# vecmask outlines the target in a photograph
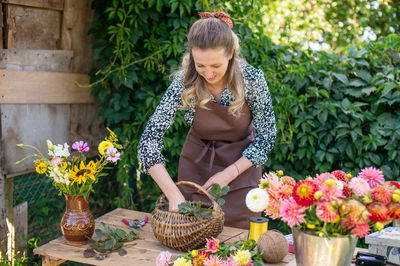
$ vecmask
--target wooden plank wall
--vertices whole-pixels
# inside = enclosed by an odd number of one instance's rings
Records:
[[[27,210],[20,206],[12,208],[12,199],[13,177],[33,169],[33,163],[16,168],[13,162],[21,158],[14,147],[15,143],[42,143],[37,146],[45,145],[45,139],[56,135],[54,142],[73,141],[81,138],[96,146],[105,134],[104,123],[98,114],[99,109],[90,96],[90,89],[77,87],[72,81],[75,80],[83,84],[87,83],[89,79],[87,75],[94,65],[91,48],[92,39],[87,33],[94,18],[94,12],[91,8],[91,0],[0,0],[0,68],[0,191],[0,250],[5,254],[9,245],[9,256],[15,254],[17,246],[22,245],[16,237],[25,229],[16,223],[20,220],[26,225],[25,217]],[[7,229],[5,223],[7,215],[8,232],[11,237],[7,245]],[[56,121],[62,122],[59,126]],[[46,147],[41,147],[44,152]]]

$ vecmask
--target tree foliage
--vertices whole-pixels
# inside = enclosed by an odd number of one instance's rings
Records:
[[[324,43],[331,47],[325,49],[336,51],[341,50],[345,47],[358,44],[365,39],[364,33],[369,33],[378,37],[385,36],[400,31],[400,26],[399,22],[400,14],[400,2],[397,0],[345,0],[341,1],[325,0],[306,0],[278,1],[264,1],[264,21],[268,34],[274,42],[289,44],[296,44],[302,47],[307,47],[311,44],[320,44]]]
[[[275,147],[264,170],[273,169],[282,169],[300,178],[312,173],[341,169],[355,173],[362,167],[373,165],[381,167],[389,178],[399,177],[399,129],[400,125],[399,100],[399,36],[394,35],[369,44],[361,49],[351,48],[342,57],[324,52],[314,53],[308,50],[299,50],[293,47],[276,45],[267,36],[267,29],[263,25],[263,2],[254,0],[230,1],[157,0],[145,1],[110,0],[94,0],[93,5],[99,17],[91,30],[95,40],[93,45],[95,58],[99,67],[92,72],[92,93],[101,105],[101,113],[109,127],[114,129],[126,146],[117,175],[121,191],[112,201],[115,206],[132,207],[132,193],[139,209],[151,210],[160,191],[148,175],[138,174],[137,145],[144,127],[171,81],[168,75],[178,68],[183,54],[187,51],[186,37],[189,27],[198,17],[197,11],[225,11],[233,17],[234,29],[241,39],[241,54],[252,65],[263,70],[271,91],[277,122],[278,133]],[[164,153],[167,163],[167,170],[175,179],[177,172],[179,156],[188,128],[179,112],[174,123],[164,137]]]

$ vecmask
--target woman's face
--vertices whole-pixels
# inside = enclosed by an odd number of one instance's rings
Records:
[[[216,86],[225,86],[225,81],[224,79],[226,71],[228,67],[229,61],[232,57],[232,55],[226,57],[225,48],[210,48],[208,49],[192,48],[192,55],[194,60],[196,71],[205,79],[208,84]]]

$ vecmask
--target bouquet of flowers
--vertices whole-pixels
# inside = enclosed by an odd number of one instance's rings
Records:
[[[18,144],[17,147],[25,147],[33,149],[36,152],[15,163],[17,164],[28,158],[38,158],[34,161],[36,172],[40,174],[44,174],[52,180],[55,187],[62,193],[72,195],[85,195],[92,190],[93,183],[97,183],[99,177],[106,175],[105,173],[101,173],[108,163],[112,163],[116,164],[120,158],[121,154],[119,150],[123,147],[118,143],[117,137],[114,132],[107,128],[109,132],[109,136],[98,145],[98,149],[99,155],[97,159],[88,161],[84,153],[88,152],[90,148],[86,142],[82,141],[77,141],[72,144],[72,148],[74,154],[71,155],[68,143],[54,145],[50,140],[47,140],[48,154],[49,157],[45,156],[35,147],[31,145]]]
[[[220,240],[213,238],[207,240],[205,248],[197,250],[193,250],[185,254],[185,255],[174,258],[170,252],[166,251],[160,253],[156,259],[156,266],[230,266],[242,266],[240,265],[250,266],[265,265],[262,261],[262,255],[264,254],[258,252],[257,245],[254,240],[243,240],[237,241],[232,244],[224,243],[220,243]]]
[[[400,183],[392,181],[386,183],[382,171],[373,167],[364,168],[355,178],[349,173],[338,170],[328,173],[316,174],[315,178],[309,177],[298,182],[289,176],[284,176],[282,171],[266,173],[261,180],[259,186],[267,192],[269,197],[268,205],[265,210],[266,215],[274,219],[280,218],[290,226],[311,232],[321,237],[327,237],[352,234],[362,238],[369,234],[372,225],[379,231],[394,219],[400,219]]]

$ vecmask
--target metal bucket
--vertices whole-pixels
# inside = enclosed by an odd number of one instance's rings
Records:
[[[293,228],[292,231],[295,250],[296,262],[297,266],[350,266],[355,249],[358,237],[353,235],[348,236],[330,237],[332,238],[319,237],[315,235],[308,234],[303,231]]]
[[[392,226],[395,227],[400,227],[400,219],[395,219],[394,221],[393,219],[393,223]]]

